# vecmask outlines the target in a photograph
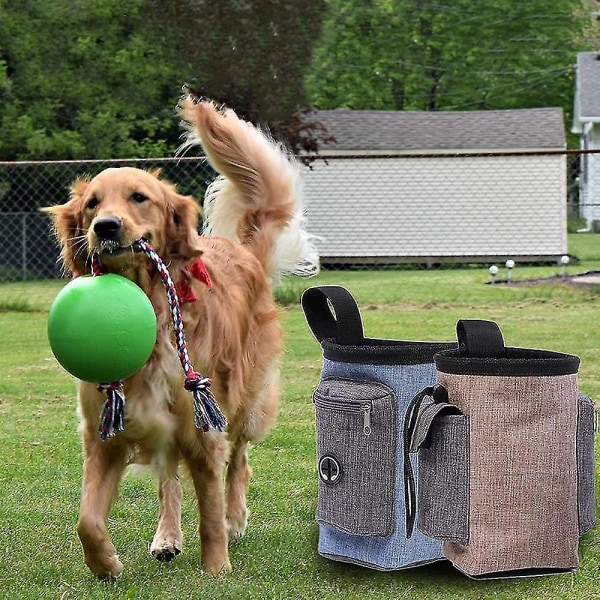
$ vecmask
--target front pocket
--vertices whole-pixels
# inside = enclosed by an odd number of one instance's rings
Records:
[[[337,378],[329,378],[321,381],[313,396],[316,414],[317,451],[319,482],[317,521],[349,534],[365,536],[388,536],[394,531],[395,486],[397,465],[398,411],[396,395],[390,387],[377,382],[359,381]]]
[[[594,484],[594,437],[597,412],[592,399],[582,394],[578,395],[577,448],[578,502],[579,526],[579,532],[581,536],[592,529],[596,520],[596,508]]]
[[[465,545],[469,542],[469,417],[465,415],[445,414],[436,417],[429,432],[428,443],[419,449],[418,474],[417,528],[423,533],[435,539],[454,542]]]

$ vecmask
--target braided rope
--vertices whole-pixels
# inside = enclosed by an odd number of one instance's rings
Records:
[[[223,432],[227,425],[226,418],[218,406],[210,388],[211,380],[195,371],[189,357],[180,307],[175,285],[166,266],[158,254],[147,241],[142,238],[134,244],[134,251],[140,249],[154,262],[166,292],[172,316],[179,360],[186,376],[184,387],[193,393],[195,422],[196,427],[205,431],[213,428]]]
[[[195,370],[189,357],[180,306],[175,285],[166,266],[158,254],[147,241],[142,238],[134,243],[133,248],[135,252],[143,252],[155,265],[165,289],[172,317],[178,356],[186,377],[184,384],[185,389],[192,392],[194,401],[194,418],[196,427],[204,431],[212,429],[223,431],[227,426],[227,419],[220,409],[210,388],[212,381]],[[107,395],[100,422],[100,437],[104,440],[113,436],[116,431],[124,431],[124,418],[125,400],[122,381],[117,381],[109,384],[99,384],[98,389]],[[102,271],[98,253],[94,253],[92,257],[92,275],[100,275]]]

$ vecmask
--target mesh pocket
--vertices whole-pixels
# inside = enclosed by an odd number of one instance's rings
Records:
[[[398,427],[397,402],[394,390],[381,383],[333,378],[322,380],[312,398],[315,404],[319,482],[317,521],[349,534],[367,536],[386,536],[392,534],[394,527],[394,514]]]
[[[579,394],[578,401],[577,446],[578,501],[579,523],[579,532],[581,536],[592,529],[596,520],[596,507],[594,485],[594,439],[596,412],[595,406],[591,399],[583,394]]]
[[[436,417],[429,434],[429,444],[421,446],[419,453],[418,513],[417,526],[421,532],[435,539],[452,541],[466,546],[469,536],[469,417],[465,415],[444,415]]]

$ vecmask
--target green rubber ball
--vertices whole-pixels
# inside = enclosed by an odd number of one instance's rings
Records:
[[[88,382],[107,383],[129,377],[141,368],[150,356],[156,342],[157,326],[155,313],[148,297],[137,285],[124,277],[112,273],[95,276],[81,276],[68,283],[57,295],[49,311],[47,331],[52,352],[64,369],[77,378]]]

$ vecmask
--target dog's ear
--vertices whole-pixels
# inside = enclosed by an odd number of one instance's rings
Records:
[[[81,220],[83,197],[89,183],[88,179],[83,178],[77,180],[72,184],[70,192],[70,200],[65,204],[42,208],[41,211],[49,214],[52,220],[53,230],[55,236],[61,249],[61,258],[66,269],[77,275],[84,273],[87,256],[87,240],[82,225]]]
[[[198,246],[198,228],[201,209],[199,205],[193,197],[180,195],[173,189],[169,190],[167,237],[167,243],[170,254],[184,258],[192,258],[200,256],[202,253]]]

